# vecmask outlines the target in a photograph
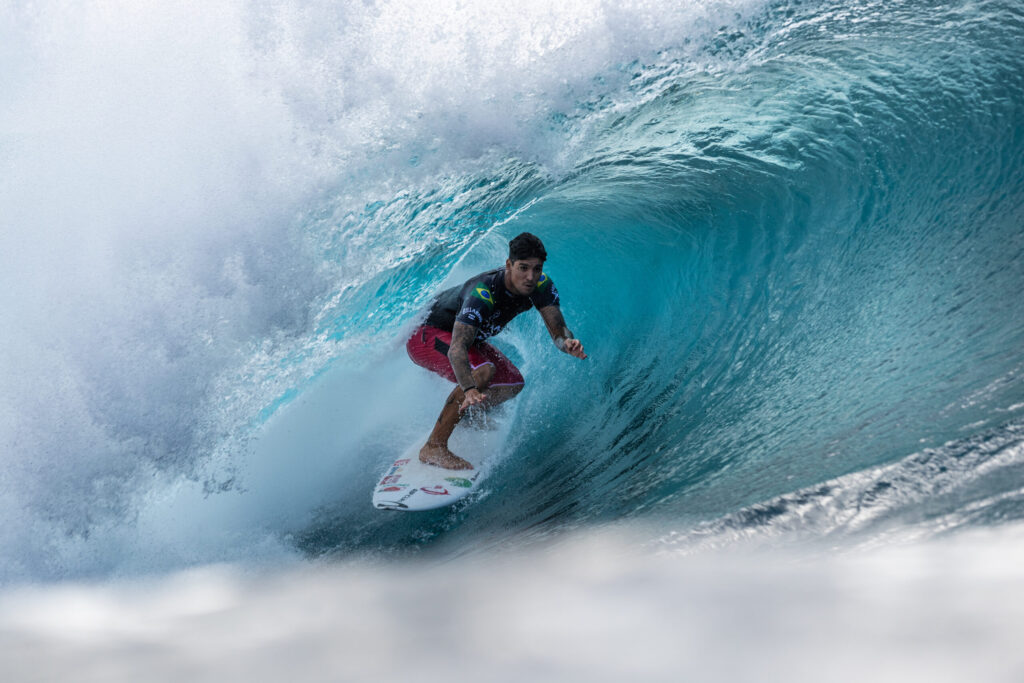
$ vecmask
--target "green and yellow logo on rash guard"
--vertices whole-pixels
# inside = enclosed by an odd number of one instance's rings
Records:
[[[474,289],[473,295],[487,303],[489,307],[493,307],[494,303],[492,294],[488,288],[485,285],[481,284]]]
[[[542,274],[536,286],[538,290],[550,285],[550,280],[546,274],[547,273],[542,273]]]

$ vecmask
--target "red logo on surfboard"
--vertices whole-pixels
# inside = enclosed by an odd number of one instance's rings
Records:
[[[392,484],[398,481],[402,477],[399,475],[394,475],[392,476],[388,476],[382,479],[379,485],[387,485]]]
[[[434,495],[449,495],[449,492],[442,486],[433,486],[429,487],[424,487],[420,489],[423,493]]]
[[[398,460],[393,463],[393,467],[400,467],[405,465],[409,463],[410,459],[402,459]]]

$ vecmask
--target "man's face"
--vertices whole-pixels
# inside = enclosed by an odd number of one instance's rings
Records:
[[[510,288],[514,294],[525,296],[532,294],[542,274],[543,261],[535,257],[522,260],[506,260],[506,269]]]

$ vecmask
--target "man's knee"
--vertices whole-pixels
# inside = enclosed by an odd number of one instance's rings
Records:
[[[478,385],[489,385],[495,373],[495,367],[491,362],[478,367],[473,371],[474,379],[477,381]]]

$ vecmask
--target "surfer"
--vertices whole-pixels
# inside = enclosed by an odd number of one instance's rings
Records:
[[[476,405],[487,407],[499,404],[516,396],[524,386],[523,376],[508,358],[485,340],[499,333],[515,316],[532,308],[538,310],[556,347],[576,358],[587,359],[582,344],[567,327],[560,309],[558,292],[550,278],[542,271],[547,255],[541,240],[530,233],[522,233],[509,242],[509,255],[504,267],[482,273],[471,278],[462,285],[444,291],[437,296],[423,325],[415,330],[407,343],[407,351],[415,363],[442,376],[455,384],[426,443],[419,452],[421,462],[451,469],[472,469],[470,463],[450,451],[448,440],[466,409]]]

